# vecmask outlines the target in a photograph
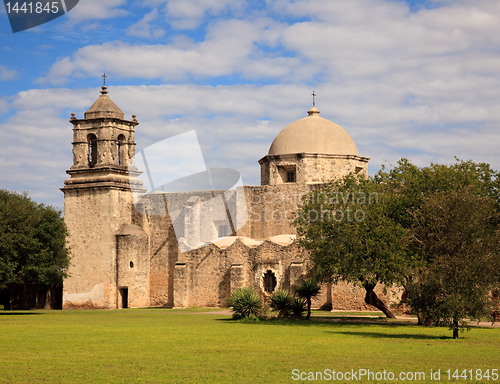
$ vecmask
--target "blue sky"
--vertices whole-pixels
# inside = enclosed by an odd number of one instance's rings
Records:
[[[223,166],[240,170],[244,184],[258,185],[260,181],[258,159],[266,155],[273,139],[285,126],[304,116],[311,105],[311,91],[317,91],[316,105],[323,116],[342,126],[354,138],[361,156],[370,157],[369,170],[373,174],[382,164],[391,165],[404,156],[420,166],[453,162],[455,157],[488,163],[500,170],[499,146],[500,142],[500,2],[493,0],[422,1],[370,0],[264,0],[260,1],[228,0],[81,0],[74,9],[60,18],[36,28],[12,34],[4,8],[0,10],[0,158],[3,164],[0,176],[0,188],[29,193],[36,201],[63,207],[62,186],[72,162],[70,113],[74,111],[79,119],[99,95],[102,73],[106,71],[109,94],[128,119],[135,113],[140,123],[136,130],[136,141],[139,149],[179,133],[196,129],[206,163],[213,168]]]

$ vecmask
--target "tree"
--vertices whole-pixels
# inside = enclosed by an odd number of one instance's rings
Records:
[[[388,317],[394,317],[391,311],[377,296],[374,290],[378,282],[389,286],[402,283],[410,261],[406,252],[407,230],[388,216],[386,187],[373,178],[358,178],[353,175],[348,175],[342,179],[329,184],[324,189],[311,192],[307,197],[298,213],[295,223],[300,238],[299,244],[310,252],[314,272],[321,280],[331,280],[335,283],[341,280],[361,286],[366,290],[365,302],[376,307]]]
[[[305,299],[307,304],[307,312],[306,319],[309,320],[311,313],[311,299],[319,294],[321,287],[316,279],[310,278],[302,281],[301,285],[295,290],[298,296]]]
[[[408,303],[424,324],[449,324],[453,331],[453,337],[458,337],[459,325],[465,326],[464,317],[478,318],[488,312],[491,306],[488,290],[498,288],[500,280],[499,241],[498,236],[500,225],[500,175],[487,164],[456,160],[456,164],[448,165],[432,164],[428,167],[419,168],[403,158],[389,173],[382,169],[374,178],[393,192],[387,201],[389,216],[410,232],[409,254],[419,263],[408,269],[404,283],[408,296]]]
[[[414,222],[412,233],[413,247],[425,263],[422,267],[416,269],[406,285],[408,296],[408,303],[419,315],[425,323],[450,326],[453,332],[453,338],[458,338],[459,326],[466,327],[465,318],[478,319],[491,313],[491,300],[488,293],[498,287],[500,238],[497,227],[494,222],[496,208],[493,199],[480,196],[473,185],[453,191],[438,192],[425,199],[421,207],[413,212]]]
[[[19,194],[0,189],[0,289],[11,288],[33,283],[42,284],[48,287],[62,283],[67,274],[70,260],[70,253],[66,243],[67,230],[60,212],[49,206],[35,203],[25,194]]]

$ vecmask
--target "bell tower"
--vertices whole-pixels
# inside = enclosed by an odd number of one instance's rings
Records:
[[[116,308],[121,306],[120,289],[118,285],[118,253],[117,236],[122,228],[132,225],[133,204],[132,193],[143,191],[142,182],[138,179],[139,173],[133,163],[135,153],[134,128],[139,124],[134,114],[131,120],[126,120],[123,113],[108,95],[107,88],[104,84],[100,92],[100,96],[85,113],[83,119],[78,119],[72,112],[70,121],[73,126],[73,164],[67,172],[70,176],[64,183],[64,218],[69,231],[69,239],[72,255],[72,260],[68,278],[64,281],[63,296],[63,308]]]

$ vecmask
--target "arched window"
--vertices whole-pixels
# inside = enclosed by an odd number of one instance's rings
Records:
[[[89,151],[88,152],[89,156],[88,159],[89,163],[89,167],[93,167],[96,165],[97,161],[97,138],[95,134],[89,134],[87,137],[88,147]]]
[[[120,134],[117,139],[117,155],[116,159],[118,165],[125,165],[126,163],[126,147],[125,142],[126,140],[124,135]]]
[[[264,287],[265,292],[269,293],[269,294],[273,292],[275,288],[277,283],[275,275],[271,270],[267,270],[267,271],[264,275],[263,279]]]

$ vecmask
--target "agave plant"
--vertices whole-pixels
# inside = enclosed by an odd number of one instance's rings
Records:
[[[307,303],[307,314],[306,319],[310,319],[311,309],[311,298],[316,296],[319,294],[321,287],[316,279],[311,278],[303,281],[302,283],[296,290],[297,295],[305,299]]]
[[[284,290],[278,290],[273,292],[269,298],[269,304],[272,309],[278,311],[277,318],[285,318],[289,317],[292,303],[293,297],[288,291]]]
[[[304,315],[305,312],[307,312],[307,304],[305,299],[303,298],[298,297],[294,297],[292,301],[291,307],[291,311],[293,315],[294,318],[298,319],[302,319]]]
[[[253,316],[258,317],[263,314],[263,307],[262,300],[260,296],[255,290],[250,287],[244,287],[236,290],[232,292],[230,297],[227,300],[228,305],[232,308],[233,316],[238,316],[244,318]]]

